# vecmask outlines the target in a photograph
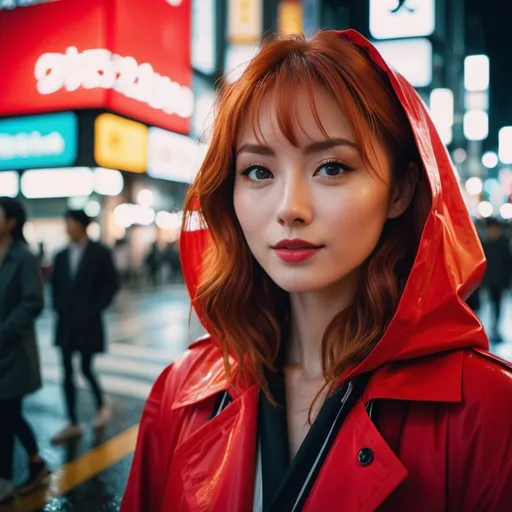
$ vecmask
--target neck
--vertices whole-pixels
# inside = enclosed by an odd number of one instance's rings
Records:
[[[84,245],[87,241],[88,239],[87,234],[84,234],[83,236],[74,240],[73,241],[74,244],[79,245]]]
[[[13,237],[9,234],[3,235],[5,236],[0,237],[0,255],[1,255],[5,254],[13,242]]]
[[[357,287],[358,275],[352,275],[328,288],[313,292],[290,294],[291,317],[290,322],[290,337],[287,350],[287,364],[300,367],[309,378],[316,379],[323,377],[322,362],[322,353],[321,349],[322,339],[327,327],[334,317],[349,306],[353,302]]]

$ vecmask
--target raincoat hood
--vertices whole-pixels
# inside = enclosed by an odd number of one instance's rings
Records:
[[[413,359],[466,347],[488,349],[488,340],[480,322],[464,301],[481,281],[485,268],[484,254],[474,226],[465,205],[451,160],[438,134],[423,102],[412,86],[398,73],[388,66],[375,47],[355,30],[338,31],[339,36],[346,39],[364,51],[379,68],[387,74],[396,95],[408,117],[431,191],[431,200],[416,258],[395,314],[382,338],[368,357],[352,370],[351,375],[372,370],[387,363]],[[184,276],[193,305],[199,279],[202,259],[210,239],[208,232],[192,222],[181,234],[180,251]]]

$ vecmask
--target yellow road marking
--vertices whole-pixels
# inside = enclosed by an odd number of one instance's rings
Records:
[[[7,512],[25,512],[40,509],[57,497],[65,494],[123,459],[134,451],[138,430],[138,425],[122,432],[113,438],[72,461],[64,464],[52,472],[49,486],[16,501],[5,507],[0,507],[0,510]]]

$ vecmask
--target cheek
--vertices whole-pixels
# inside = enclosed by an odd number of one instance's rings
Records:
[[[372,250],[379,238],[387,218],[388,204],[387,188],[363,185],[357,187],[346,189],[341,197],[336,201],[327,201],[323,203],[325,206],[324,217],[329,219],[329,227],[333,233],[339,233],[341,246],[354,252]]]
[[[342,191],[342,194],[336,202],[331,200],[320,203],[323,204],[336,215],[342,218],[348,218],[355,219],[359,218],[386,217],[388,208],[388,191],[386,185],[378,186],[374,183],[354,183],[354,186],[348,187]],[[361,224],[359,224],[358,228],[362,228]]]
[[[258,217],[254,207],[253,202],[249,194],[244,193],[245,191],[235,185],[233,200],[234,207],[237,218],[241,228],[248,242],[251,243],[252,234],[254,233],[256,223]]]

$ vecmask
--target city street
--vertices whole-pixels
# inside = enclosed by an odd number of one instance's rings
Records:
[[[204,333],[194,316],[189,330],[189,306],[188,295],[182,285],[153,291],[123,291],[107,315],[110,352],[98,357],[97,367],[114,416],[106,432],[100,437],[95,436],[90,425],[93,413],[93,401],[82,378],[77,381],[80,387],[80,419],[85,425],[85,436],[71,447],[54,447],[48,440],[65,422],[64,407],[61,389],[61,370],[57,350],[53,347],[52,332],[53,318],[51,312],[45,311],[38,322],[38,334],[45,387],[27,399],[25,405],[28,419],[35,428],[42,454],[54,471],[49,488],[8,506],[0,507],[1,511],[43,510],[48,511],[111,511],[118,510],[129,469],[142,407],[154,380],[167,365],[186,349],[190,341]],[[18,445],[15,467],[15,482],[24,478],[25,456]]]
[[[28,418],[35,428],[43,456],[49,463],[53,471],[49,488],[7,506],[0,507],[1,512],[39,510],[47,512],[76,511],[93,512],[118,510],[130,465],[142,406],[153,382],[160,372],[186,348],[191,341],[204,332],[194,316],[189,331],[189,302],[184,286],[177,285],[156,290],[124,291],[108,313],[109,353],[99,356],[97,366],[113,412],[113,419],[106,432],[100,437],[94,436],[90,425],[93,411],[91,398],[84,383],[80,379],[80,418],[86,427],[84,437],[71,447],[53,447],[48,440],[65,421],[63,403],[60,386],[61,374],[57,352],[52,343],[52,314],[46,310],[38,322],[39,339],[45,387],[25,401]],[[512,360],[512,301],[509,295],[504,308],[502,330],[506,341],[492,349],[499,355]],[[16,483],[24,477],[25,456],[17,446],[15,477]],[[486,324],[489,314],[488,305],[484,303],[482,318]]]

